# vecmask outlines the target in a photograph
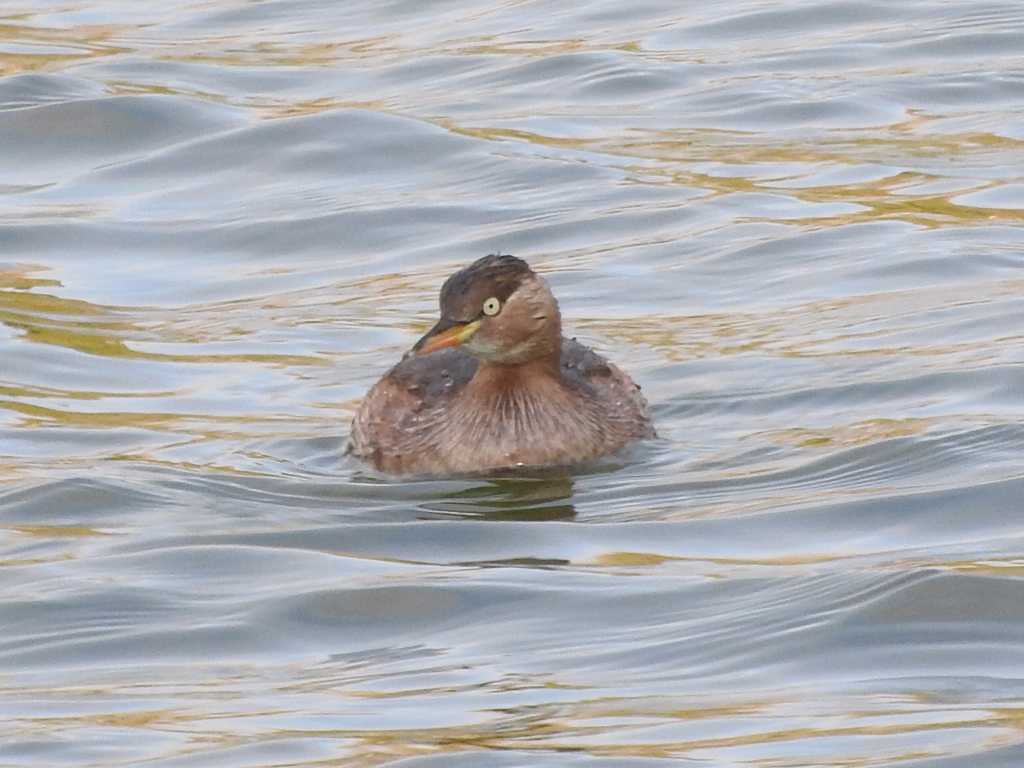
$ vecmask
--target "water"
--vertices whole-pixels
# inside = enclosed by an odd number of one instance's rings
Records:
[[[595,766],[875,766],[1005,768],[1024,764],[1024,228],[1024,8],[1016,2],[774,2],[590,4],[432,2],[9,2],[0,12],[0,766]],[[609,356],[644,385],[662,438],[581,472],[434,480],[385,478],[340,456],[350,419],[365,390],[434,320],[438,285],[456,267],[497,249],[525,257],[550,279],[571,332]]]

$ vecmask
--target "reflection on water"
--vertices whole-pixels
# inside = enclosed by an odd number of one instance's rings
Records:
[[[1021,689],[1024,312],[1024,79],[1020,74],[1021,7],[1015,3],[732,2],[711,4],[382,3],[16,3],[0,11],[0,525],[0,762],[13,765],[452,766],[875,766],[1005,768],[1024,764]],[[456,267],[495,250],[525,257],[552,282],[569,332],[609,356],[643,384],[662,438],[590,467],[454,478],[387,478],[343,456],[349,420],[368,388],[434,320],[438,286]]]
[[[496,476],[485,484],[458,490],[437,501],[427,502],[423,506],[426,510],[489,520],[520,520],[524,521],[571,520],[577,512],[571,503],[563,503],[573,498],[573,479],[567,471],[553,470],[531,477],[510,471],[507,476]]]

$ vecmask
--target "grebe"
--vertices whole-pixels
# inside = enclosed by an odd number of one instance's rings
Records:
[[[634,440],[656,437],[645,400],[629,375],[582,344],[562,337],[560,309],[545,280],[531,270],[525,261],[509,255],[489,255],[448,277],[440,292],[440,320],[405,356],[372,387],[354,417],[349,452],[380,470],[393,473],[438,474],[469,473],[519,466],[569,465],[611,454]]]

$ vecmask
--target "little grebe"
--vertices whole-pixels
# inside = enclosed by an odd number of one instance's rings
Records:
[[[486,256],[447,278],[440,292],[441,319],[369,392],[356,414],[351,431],[350,452],[386,472],[439,474],[475,472],[517,466],[567,465],[607,455],[635,440],[655,436],[646,403],[635,383],[621,370],[580,343],[562,337],[559,307],[546,282],[522,260],[505,254]]]

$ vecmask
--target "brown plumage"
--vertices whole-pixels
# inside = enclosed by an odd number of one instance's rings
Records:
[[[386,472],[440,474],[475,472],[517,466],[568,465],[610,454],[635,440],[655,436],[646,403],[635,383],[617,367],[578,342],[562,338],[559,308],[545,281],[517,257],[492,254],[450,276],[440,291],[441,319],[367,394],[353,421],[349,452]]]

